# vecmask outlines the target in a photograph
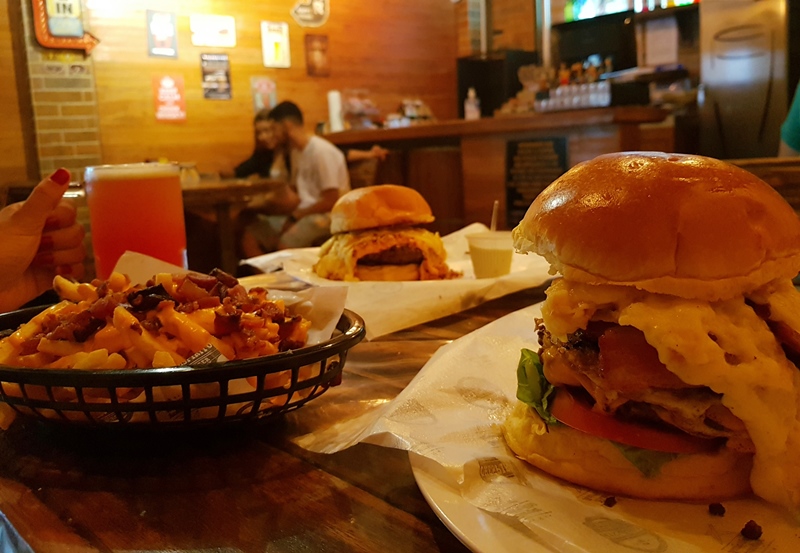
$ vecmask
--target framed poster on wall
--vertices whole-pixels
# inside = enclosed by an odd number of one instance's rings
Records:
[[[190,14],[190,28],[192,35],[192,44],[196,46],[223,47],[236,47],[236,30],[234,17],[230,16],[225,16],[201,14]]]
[[[515,227],[523,218],[528,208],[539,193],[567,170],[567,139],[563,137],[546,138],[512,141],[507,142],[506,165],[506,223],[509,229]]]
[[[178,58],[176,23],[176,17],[174,13],[162,12],[146,10],[148,37],[148,56],[155,57]]]
[[[307,73],[309,76],[320,77],[326,77],[330,75],[330,66],[328,54],[328,35],[323,35],[309,34],[305,36],[305,50]]]
[[[203,95],[205,99],[231,100],[232,95],[231,90],[229,58],[227,54],[201,54],[201,64]]]
[[[152,80],[155,108],[155,117],[157,121],[168,122],[182,122],[186,120],[186,107],[183,76],[179,75],[155,75]]]
[[[289,28],[287,22],[274,22],[262,21],[261,26],[263,63],[265,67],[276,68],[287,68],[291,67],[291,58],[289,38]]]

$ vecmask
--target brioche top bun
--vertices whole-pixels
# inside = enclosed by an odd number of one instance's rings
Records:
[[[430,206],[418,191],[405,186],[386,184],[365,187],[352,190],[341,196],[333,207],[331,213],[331,234],[399,225],[419,225],[433,222],[434,218]]]
[[[592,284],[615,284],[628,285],[651,292],[712,301],[741,295],[777,278],[793,278],[800,270],[800,220],[792,208],[776,190],[747,171],[724,162],[702,156],[643,152],[630,152],[604,155],[577,165],[555,181],[537,197],[513,233],[516,249],[522,253],[535,252],[543,256],[567,279]]]
[[[712,453],[679,455],[662,465],[657,474],[647,477],[630,462],[612,442],[562,425],[550,425],[545,432],[544,423],[530,407],[518,401],[504,423],[503,432],[507,443],[518,457],[553,476],[599,491],[646,499],[667,499],[697,501],[713,500],[718,501],[751,493],[750,478],[753,456],[724,448]]]

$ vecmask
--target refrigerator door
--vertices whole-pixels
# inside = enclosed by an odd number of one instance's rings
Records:
[[[778,150],[780,127],[787,113],[786,59],[787,41],[785,0],[704,0],[700,5],[700,21],[701,81],[704,89],[700,99],[700,153],[724,159],[775,156]]]

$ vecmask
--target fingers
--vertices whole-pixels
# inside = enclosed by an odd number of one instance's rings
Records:
[[[80,245],[73,248],[61,250],[43,251],[37,253],[31,265],[38,267],[58,267],[64,265],[74,265],[82,263],[85,258],[85,249],[82,243]]]
[[[77,210],[73,203],[68,200],[62,200],[58,204],[51,212],[45,221],[44,230],[49,231],[66,228],[75,225],[77,217]]]
[[[37,185],[13,216],[14,224],[24,233],[35,233],[40,231],[48,218],[56,208],[68,186],[70,178],[70,173],[66,169],[60,168]]]
[[[37,253],[32,263],[33,266],[39,267],[56,268],[62,266],[68,267],[82,263],[85,257],[85,249],[83,243],[85,232],[84,227],[76,222],[76,210],[69,202],[61,201],[51,213],[45,224],[45,230],[42,234],[40,239]],[[64,275],[79,272],[75,269],[71,269]]]
[[[60,265],[56,267],[56,274],[66,277],[69,277],[75,280],[79,281],[83,279],[85,275],[85,267],[83,263],[77,263],[75,264],[70,264]]]
[[[67,250],[76,248],[82,244],[85,234],[84,226],[74,223],[64,228],[58,228],[55,230],[43,232],[39,244],[38,253],[57,250]]]

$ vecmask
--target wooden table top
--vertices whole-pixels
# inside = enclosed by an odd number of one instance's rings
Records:
[[[368,390],[368,396],[391,398],[397,395],[439,347],[504,315],[542,300],[544,286],[494,300],[465,312],[357,345],[349,353],[342,384],[304,407],[264,425],[185,434],[141,435],[74,433],[19,419],[0,435],[0,510],[20,536],[37,552],[207,551],[234,552],[463,552],[468,551],[437,518],[417,488],[406,451],[361,444],[336,454],[314,454],[293,444],[291,438],[313,429],[313,421],[343,402],[369,399],[363,395],[353,398],[353,390]]]
[[[183,194],[184,206],[188,208],[209,207],[239,203],[247,203],[253,196],[271,192],[285,185],[284,181],[269,179],[202,179],[196,184],[183,186]]]
[[[213,207],[220,204],[245,203],[254,195],[271,192],[284,185],[285,181],[270,179],[206,178],[202,178],[198,183],[182,186],[184,203],[186,207]],[[32,181],[14,183],[2,186],[9,193],[9,202],[24,200],[37,183]],[[73,196],[83,196],[83,189],[76,184],[71,190]]]

